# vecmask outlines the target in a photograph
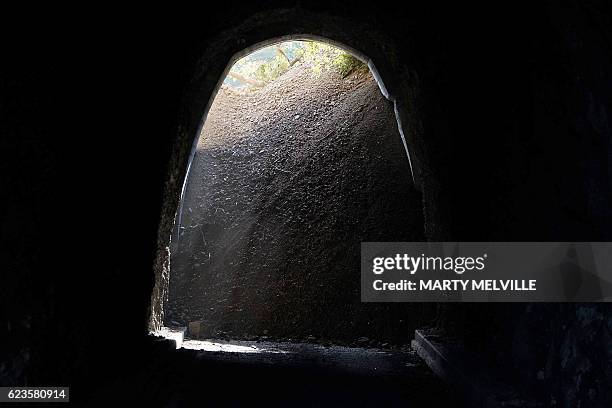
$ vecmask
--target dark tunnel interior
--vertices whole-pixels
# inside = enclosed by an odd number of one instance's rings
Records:
[[[369,62],[384,85],[386,101],[400,121],[411,162],[418,209],[422,213],[423,241],[611,241],[612,235],[612,12],[607,1],[572,1],[440,6],[437,2],[412,2],[400,9],[390,3],[298,1],[240,2],[208,5],[202,15],[189,10],[99,10],[96,22],[89,15],[67,21],[47,18],[65,10],[15,11],[14,26],[5,26],[0,74],[2,136],[0,143],[3,261],[0,274],[0,386],[70,385],[72,403],[102,407],[119,400],[154,406],[204,406],[261,404],[273,406],[417,406],[484,406],[465,386],[448,386],[410,347],[418,329],[482,362],[480,377],[494,378],[508,390],[522,390],[516,406],[608,407],[612,402],[612,313],[608,303],[427,303],[414,309],[415,325],[393,329],[399,347],[384,358],[367,348],[323,348],[319,345],[295,344],[272,354],[211,353],[177,348],[175,342],[151,334],[164,325],[163,311],[171,270],[170,241],[184,181],[199,131],[228,65],[240,54],[277,39],[303,37],[323,38],[355,51]],[[332,307],[324,314],[311,316],[316,328],[337,317],[342,308]],[[375,327],[384,327],[389,311],[383,307],[368,317]]]

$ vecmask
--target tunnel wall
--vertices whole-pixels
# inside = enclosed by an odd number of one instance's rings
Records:
[[[148,332],[152,289],[162,273],[173,218],[194,136],[220,76],[232,55],[260,39],[317,29],[318,34],[354,46],[374,61],[390,92],[400,96],[398,106],[424,198],[425,225],[429,240],[496,240],[611,240],[611,144],[609,121],[612,105],[610,9],[604,1],[533,2],[530,6],[409,4],[403,13],[392,6],[337,2],[301,2],[294,6],[267,1],[216,9],[211,5],[204,16],[184,11],[100,13],[111,26],[84,18],[61,25],[58,20],[23,14],[14,19],[32,30],[15,30],[17,40],[6,46],[2,75],[2,201],[6,208],[2,221],[4,262],[1,288],[0,337],[9,340],[0,352],[0,369],[2,384],[73,384],[76,399],[118,377],[118,364],[140,364],[149,346]],[[466,343],[500,365],[514,383],[542,377],[539,393],[563,406],[605,406],[610,399],[611,314],[608,305],[487,305],[452,304],[440,306],[437,325],[462,337]]]

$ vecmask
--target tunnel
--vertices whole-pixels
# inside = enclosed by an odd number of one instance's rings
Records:
[[[345,331],[338,323],[346,316],[343,306],[359,298],[337,298],[319,314],[309,313],[311,323],[330,319],[328,328],[284,336],[254,339],[227,340],[211,338],[200,349],[180,346],[189,336],[189,320],[176,322],[187,329],[159,334],[171,322],[165,314],[172,275],[172,236],[201,133],[223,79],[234,61],[261,47],[288,40],[322,40],[345,49],[368,65],[380,99],[394,119],[394,152],[405,160],[400,178],[412,193],[405,207],[419,211],[421,242],[513,242],[610,241],[612,222],[612,136],[609,123],[612,109],[611,9],[605,1],[538,1],[528,5],[408,3],[401,9],[389,3],[297,1],[208,4],[204,14],[187,9],[96,10],[97,22],[88,13],[71,20],[57,7],[16,12],[0,75],[2,95],[2,217],[3,259],[0,289],[0,385],[4,387],[33,386],[70,386],[70,401],[81,406],[105,406],[118,401],[154,406],[203,406],[264,404],[270,406],[609,406],[612,400],[612,317],[607,303],[442,303],[373,304],[367,317],[374,331]],[[400,326],[389,326],[389,311],[402,307],[409,319]],[[335,326],[350,334],[340,341],[322,341]],[[385,326],[393,338],[382,342]]]

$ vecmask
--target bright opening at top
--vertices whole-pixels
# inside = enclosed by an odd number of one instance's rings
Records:
[[[335,69],[343,78],[360,69],[367,69],[365,63],[343,50],[326,43],[315,41],[286,41],[265,47],[251,53],[237,61],[231,68],[223,83],[234,88],[246,88],[252,90],[256,90],[275,80],[291,69],[295,65],[299,63],[308,65],[314,75],[319,75],[323,69]]]

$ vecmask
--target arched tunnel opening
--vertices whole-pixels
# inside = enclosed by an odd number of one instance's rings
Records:
[[[341,44],[302,35],[280,41],[274,38],[236,54],[221,80],[195,143],[176,216],[170,247],[168,293],[163,312],[163,333],[185,332],[184,347],[197,347],[197,341],[279,341],[348,345],[364,347],[408,348],[412,331],[432,322],[436,307],[417,303],[362,303],[360,298],[359,255],[362,241],[424,241],[425,232],[421,193],[415,187],[409,155],[399,119],[381,77],[368,57]]]
[[[426,229],[422,194],[416,183],[416,170],[404,132],[406,118],[372,59],[352,46],[317,35],[296,34],[265,39],[232,55],[207,103],[198,98],[201,116],[194,129],[192,147],[173,219],[170,242],[161,252],[160,268],[152,298],[150,327],[153,334],[170,339],[177,348],[199,353],[188,357],[212,362],[274,367],[271,378],[293,377],[323,399],[351,405],[363,398],[387,404],[427,402],[450,404],[456,393],[436,379],[410,345],[416,329],[434,325],[439,311],[436,303],[370,303],[360,301],[360,244],[369,241],[424,241]],[[373,385],[378,391],[350,392],[351,388]],[[288,398],[284,391],[278,391],[280,398]],[[197,107],[188,108],[197,115]]]

